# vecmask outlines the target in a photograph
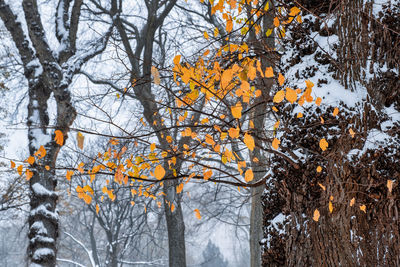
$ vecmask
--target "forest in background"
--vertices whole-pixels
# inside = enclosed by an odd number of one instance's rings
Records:
[[[400,149],[400,0],[301,0],[289,1],[267,0],[153,0],[133,1],[111,0],[33,0],[11,1],[0,0],[0,95],[0,114],[4,118],[0,123],[0,230],[2,238],[0,244],[1,266],[170,266],[174,267],[281,266],[400,266],[398,209],[399,205]]]

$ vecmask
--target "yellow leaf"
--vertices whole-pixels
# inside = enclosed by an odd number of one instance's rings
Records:
[[[391,191],[392,193],[393,185],[393,180],[389,180],[391,179],[387,180],[387,187],[390,193]]]
[[[242,106],[240,101],[238,101],[235,106],[233,106],[232,105],[231,110],[233,117],[238,119],[241,118],[242,114]]]
[[[265,71],[265,77],[268,78],[272,78],[274,76],[273,69],[272,67],[267,67]]]
[[[366,205],[361,205],[360,208],[360,210],[364,212],[365,214],[366,212]]]
[[[50,170],[50,166],[46,165],[45,168],[48,172]]]
[[[325,138],[324,138],[320,140],[319,145],[322,150],[325,151],[329,145]]]
[[[320,166],[317,167],[317,172],[320,173],[322,171],[322,167]]]
[[[160,165],[156,166],[156,167],[154,171],[154,174],[157,180],[161,180],[165,175],[165,173],[166,173],[164,168]]]
[[[272,143],[272,147],[276,150],[279,148],[280,140],[276,138],[275,137]]]
[[[227,22],[226,26],[226,30],[229,34],[231,32],[233,28],[233,24],[232,19],[229,19]]]
[[[198,209],[194,209],[195,214],[196,218],[200,220],[201,219],[201,215],[199,210]]]
[[[249,150],[253,151],[255,146],[254,138],[249,134],[247,132],[244,136],[244,142],[248,148]]]
[[[278,27],[280,24],[278,17],[275,17],[273,21],[275,27]]]
[[[208,41],[209,37],[209,36],[207,32],[205,31],[203,34],[205,39],[207,39]]]
[[[254,176],[253,171],[251,169],[247,169],[245,173],[245,177],[244,177],[246,182],[251,182],[253,180]]]
[[[333,113],[332,114],[333,116],[337,116],[339,112],[339,109],[336,107],[335,106]]]
[[[161,80],[160,79],[160,75],[158,69],[154,66],[152,66],[151,69],[151,73],[153,77],[154,81],[154,84],[159,85]]]
[[[326,187],[320,183],[317,184],[325,191],[326,189]]]
[[[33,156],[29,156],[31,157],[28,157],[27,162],[31,165],[33,165],[35,161],[34,157]]]
[[[324,124],[324,120],[322,116],[320,116],[321,124]]]
[[[355,203],[355,198],[353,197],[350,201],[349,205],[350,205],[351,208]]]
[[[17,171],[19,175],[22,175],[23,166],[21,165],[20,164],[17,168]]]
[[[320,217],[320,211],[319,213],[318,209],[315,209],[313,216],[313,220],[317,222],[318,222],[318,221]]]
[[[99,214],[99,211],[100,209],[98,204],[96,204],[96,214]]]
[[[320,106],[320,105],[322,101],[323,100],[319,97],[317,97],[315,101],[316,105],[319,106]]]
[[[15,168],[16,164],[14,163],[16,162],[10,161],[11,167],[12,169]]]
[[[84,141],[84,137],[81,132],[78,132],[76,138],[77,138],[77,142],[78,148],[81,148],[79,149],[83,150]]]
[[[175,205],[173,204],[171,204],[171,212],[174,212],[175,208]]]
[[[355,135],[355,133],[350,127],[349,132],[352,137],[353,139]]]
[[[264,11],[268,11],[269,9],[269,2],[268,0],[264,8]]]
[[[273,111],[278,112],[278,110],[274,105],[272,108]]]
[[[303,116],[304,115],[300,112],[297,114],[297,118],[302,118]]]
[[[333,211],[333,205],[331,201],[329,201],[329,210],[331,214]]]
[[[278,103],[282,102],[285,96],[285,92],[283,90],[279,90],[281,91],[278,91],[275,95],[273,99],[273,102]]]
[[[286,98],[292,105],[297,99],[297,94],[296,90],[294,90],[290,88],[286,88]]]
[[[266,33],[266,37],[268,37],[272,34],[273,30],[274,29],[268,29]]]
[[[282,86],[283,85],[285,80],[284,76],[280,73],[279,72],[278,79],[279,85]]]
[[[33,172],[28,169],[26,169],[26,178],[28,182],[32,177],[33,175]]]
[[[63,145],[64,141],[63,133],[59,130],[55,130],[55,137],[54,139],[57,144],[61,146]]]
[[[279,127],[280,123],[279,119],[278,121],[275,122],[277,123],[275,123],[273,128],[276,129]]]

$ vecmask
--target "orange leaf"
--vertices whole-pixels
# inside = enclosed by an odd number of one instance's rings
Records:
[[[28,169],[26,169],[26,179],[29,181],[32,177],[33,176],[33,172]]]
[[[155,150],[156,146],[155,142],[154,144],[153,142],[150,146],[150,151],[153,152]],[[189,129],[190,129],[190,128],[189,127]]]
[[[40,147],[34,154],[39,159],[43,158],[46,154],[47,153],[44,147],[43,146],[42,144]]]
[[[174,212],[175,208],[175,205],[173,204],[171,204],[171,212]]]
[[[320,217],[320,211],[319,213],[318,209],[315,209],[313,216],[313,220],[317,222],[318,222],[318,221]]]
[[[393,185],[393,180],[387,180],[387,187],[390,193],[391,191],[392,193]]]
[[[331,201],[329,201],[329,210],[331,214],[333,211],[333,205]]]
[[[317,167],[317,172],[320,173],[322,171],[322,167],[320,166]]]
[[[286,98],[292,105],[297,99],[297,94],[296,90],[294,90],[290,88],[286,88]]]
[[[233,106],[232,105],[231,110],[233,117],[238,119],[241,118],[242,114],[242,107],[241,102],[238,101],[235,106]]]
[[[301,10],[297,7],[295,6],[296,7],[292,7],[290,10],[290,11],[289,15],[294,17],[295,16],[300,13]]]
[[[254,138],[250,135],[247,132],[244,136],[244,142],[248,148],[249,150],[253,151],[255,146]]]
[[[48,172],[50,170],[50,166],[46,165],[45,168]]]
[[[239,136],[239,132],[240,134],[239,128],[231,128],[228,130],[229,136],[233,139],[238,138]]]
[[[350,207],[354,205],[355,203],[355,198],[353,197],[350,202],[350,204],[349,202]]]
[[[72,176],[74,172],[72,171],[67,171],[66,175],[66,179],[69,181],[70,181]]]
[[[96,204],[96,214],[99,214],[100,209],[98,204]]]
[[[285,92],[283,90],[279,90],[281,91],[278,91],[275,95],[273,99],[273,102],[278,103],[282,102],[285,96]]]
[[[152,66],[151,69],[151,73],[153,77],[154,81],[154,84],[159,85],[161,80],[160,79],[160,75],[158,69],[154,66]]]
[[[91,196],[87,194],[83,194],[83,198],[85,203],[89,205],[91,203],[92,199],[92,197]]]
[[[326,187],[320,183],[317,184],[325,191],[326,189]]]
[[[203,177],[205,180],[209,180],[207,179],[211,178],[212,174],[213,174],[212,170],[206,170],[208,171],[204,171],[203,173]]]
[[[253,171],[251,169],[247,169],[245,173],[245,177],[244,177],[246,182],[251,182],[253,180],[254,176]]]
[[[20,164],[17,168],[17,171],[19,175],[22,175],[23,166],[21,165]]]
[[[355,135],[355,133],[350,127],[349,132],[352,137],[353,139]]]
[[[337,116],[339,112],[339,109],[336,107],[335,106],[333,113],[332,114],[333,116]]]
[[[323,138],[322,140],[321,138],[319,145],[322,150],[325,151],[329,145],[325,138]]]
[[[208,40],[209,38],[209,36],[207,32],[205,30],[203,34],[204,36],[204,38]]]
[[[305,81],[307,88],[311,89],[314,85],[310,80],[307,80]]]
[[[195,214],[196,218],[200,220],[201,219],[201,215],[199,210],[198,209],[194,209]]]
[[[280,124],[280,121],[279,120],[275,122],[277,123],[274,124],[274,129],[278,128]]]
[[[81,132],[78,132],[77,134],[77,138],[76,136],[77,140],[78,148],[81,148],[79,149],[83,150],[84,141],[84,137]]]
[[[279,20],[276,16],[273,21],[275,27],[278,27],[280,24]]]
[[[303,116],[304,115],[300,112],[297,114],[297,118],[302,118]]]
[[[320,106],[320,105],[322,101],[323,100],[319,97],[317,97],[315,101],[316,105],[319,106]]]
[[[360,210],[364,212],[365,214],[366,212],[366,205],[361,205],[360,208]]]
[[[14,163],[16,162],[10,161],[11,167],[12,169],[15,168],[16,164]]]
[[[279,85],[282,86],[283,85],[285,80],[284,76],[280,73],[279,72],[278,79]]]
[[[272,108],[273,111],[278,112],[278,110],[274,105]]]
[[[273,69],[272,67],[267,67],[265,73],[265,78],[272,78],[274,76]]]
[[[57,144],[61,146],[63,145],[64,141],[63,133],[59,130],[55,130],[55,137],[54,139]]]
[[[276,150],[279,148],[280,140],[276,138],[275,137],[272,143],[272,147]]]
[[[31,156],[29,156],[29,158],[25,161],[28,162],[31,166],[34,162],[35,164],[35,158]]]
[[[205,138],[205,142],[208,144],[213,145],[215,144],[215,142],[213,138],[210,134],[206,134]]]
[[[180,61],[181,57],[181,55],[176,55],[173,60],[173,63],[176,65],[178,65]]]
[[[161,180],[165,175],[165,173],[166,173],[164,168],[160,165],[156,166],[156,167],[154,171],[154,174],[157,180]]]

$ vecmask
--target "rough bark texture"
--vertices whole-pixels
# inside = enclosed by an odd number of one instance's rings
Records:
[[[263,266],[400,266],[400,242],[398,213],[400,199],[398,181],[400,177],[400,126],[398,122],[392,123],[390,116],[400,111],[399,82],[400,58],[399,27],[400,1],[390,1],[391,5],[382,5],[382,11],[377,14],[372,12],[373,1],[350,1],[332,1],[298,1],[308,10],[323,19],[330,13],[336,21],[328,27],[321,20],[306,18],[302,24],[291,29],[292,38],[286,43],[287,47],[296,49],[297,53],[286,66],[290,67],[298,63],[303,56],[312,56],[319,66],[309,66],[297,75],[312,78],[319,67],[328,66],[333,76],[350,90],[358,90],[363,86],[369,95],[355,107],[349,107],[342,103],[338,116],[331,116],[334,107],[327,104],[316,107],[305,108],[303,120],[296,119],[291,112],[294,107],[281,105],[281,124],[285,125],[283,132],[281,150],[289,155],[298,163],[300,168],[295,168],[287,160],[274,156],[271,160],[274,175],[267,185],[267,193],[263,196],[265,236]],[[334,60],[331,55],[317,52],[317,47],[313,40],[316,31],[320,36],[338,36],[339,43],[333,48],[338,58]],[[329,144],[329,149],[322,152],[318,142],[325,137]],[[318,222],[312,220],[314,209],[318,209],[321,215]],[[395,181],[392,192],[387,187],[387,180]],[[278,223],[274,219],[280,214],[286,218]],[[333,213],[328,212],[329,200],[333,205]],[[301,156],[289,152],[295,150],[301,151]],[[385,138],[374,140],[374,133]],[[353,139],[349,132],[350,128],[356,133]],[[322,86],[327,82],[322,79],[317,83]],[[316,171],[317,166],[323,166],[321,173]],[[325,120],[323,125],[320,119],[321,115]],[[349,204],[354,197],[355,204]],[[365,212],[359,210],[365,205]],[[384,108],[390,106],[391,112]],[[325,191],[319,184],[326,186]]]
[[[55,17],[57,22],[56,36],[65,49],[58,54],[50,48],[45,36],[45,30],[42,24],[37,2],[33,0],[22,0],[22,8],[29,36],[25,35],[21,23],[16,20],[16,16],[5,2],[0,0],[0,16],[11,35],[19,53],[24,69],[25,76],[28,81],[28,91],[29,97],[27,126],[28,130],[29,149],[30,155],[34,155],[41,145],[47,152],[45,157],[38,159],[29,167],[34,174],[29,181],[30,187],[30,206],[31,210],[28,218],[29,226],[28,238],[29,236],[28,255],[29,261],[32,266],[56,266],[56,243],[58,236],[58,214],[56,208],[58,196],[55,190],[57,183],[55,172],[57,156],[61,146],[54,141],[54,132],[49,128],[49,119],[47,101],[53,94],[57,105],[56,123],[55,128],[63,133],[63,140],[67,139],[70,127],[76,116],[76,112],[72,104],[70,92],[68,86],[74,75],[86,61],[103,51],[108,39],[109,33],[98,42],[91,53],[87,53],[83,58],[75,57],[76,32],[78,27],[80,10],[82,1],[75,1],[70,17],[68,8],[71,1],[59,0],[58,11]],[[70,29],[67,20],[71,25]]]

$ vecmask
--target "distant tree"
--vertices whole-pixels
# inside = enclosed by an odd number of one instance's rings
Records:
[[[228,265],[220,251],[219,247],[216,246],[210,239],[206,247],[202,254],[203,256],[203,263],[199,266],[204,267],[227,267]]]

